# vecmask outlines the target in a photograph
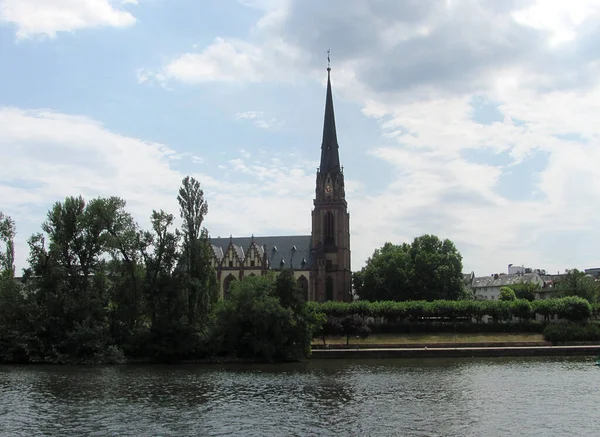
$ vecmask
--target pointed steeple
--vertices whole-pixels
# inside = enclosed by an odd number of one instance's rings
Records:
[[[327,82],[326,103],[325,108],[323,132],[322,149],[320,165],[320,172],[323,174],[340,170],[340,165],[336,129],[331,85],[330,74],[331,68],[328,66],[327,70],[328,74]]]

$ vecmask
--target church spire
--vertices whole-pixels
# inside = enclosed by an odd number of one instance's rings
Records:
[[[328,74],[327,82],[326,103],[325,108],[323,132],[322,149],[320,165],[320,173],[326,173],[340,170],[340,165],[335,120],[330,75],[331,68],[329,66],[329,50],[328,52],[328,66],[327,70]]]

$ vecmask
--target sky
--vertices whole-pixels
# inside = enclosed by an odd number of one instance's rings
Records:
[[[453,240],[463,257],[464,270],[481,276],[506,271],[509,263],[553,271],[600,266],[600,218],[600,144],[600,0],[327,0],[0,0],[0,210],[17,221],[17,270],[26,266],[28,236],[38,231],[52,205],[68,196],[120,196],[141,226],[147,227],[152,209],[178,214],[176,195],[182,179],[189,174],[201,182],[210,209],[204,223],[212,236],[309,234],[322,132],[328,48],[331,52],[331,72],[340,156],[344,169],[351,224],[352,269],[359,270],[376,249],[388,241],[399,244],[426,233]]]

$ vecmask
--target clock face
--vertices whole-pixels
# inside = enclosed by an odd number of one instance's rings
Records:
[[[325,188],[325,193],[327,194],[331,194],[333,190],[332,189],[331,185],[326,185]]]

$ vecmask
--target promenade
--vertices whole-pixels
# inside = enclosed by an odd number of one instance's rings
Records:
[[[312,350],[311,359],[337,359],[360,358],[420,358],[443,357],[492,357],[525,356],[561,356],[582,355],[592,356],[600,354],[600,344],[595,345],[539,346],[503,346],[473,347],[464,346],[458,347],[440,347],[430,346],[418,348],[414,347],[371,347],[321,348]]]

